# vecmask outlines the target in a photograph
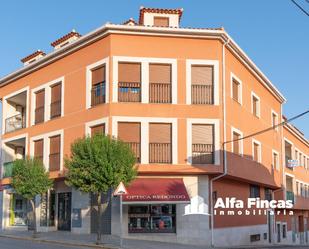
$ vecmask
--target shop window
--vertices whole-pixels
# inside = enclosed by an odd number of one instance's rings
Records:
[[[260,187],[256,185],[250,185],[250,198],[259,198],[260,196]]]
[[[286,224],[283,224],[282,227],[282,238],[287,238],[287,228]]]
[[[129,233],[176,233],[176,204],[159,204],[157,205],[133,205],[129,206],[128,217],[129,217],[128,226]]]
[[[10,203],[9,222],[10,226],[23,226],[27,225],[27,211],[28,209],[27,200],[16,194],[12,194],[10,197]]]

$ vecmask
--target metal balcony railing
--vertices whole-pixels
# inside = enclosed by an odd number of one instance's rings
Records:
[[[5,178],[11,177],[12,175],[13,166],[13,162],[6,162],[4,163],[3,164],[3,173],[2,177]]]
[[[149,162],[152,163],[172,163],[172,148],[171,143],[150,143],[149,146]]]
[[[51,119],[54,118],[61,116],[61,100],[57,101],[56,101],[52,103],[51,102],[50,109],[50,115]]]
[[[285,166],[289,168],[290,168],[289,161],[289,160],[293,159],[289,156],[285,156]]]
[[[149,88],[149,102],[152,103],[171,103],[171,84],[169,83],[150,83]]]
[[[295,197],[293,192],[291,191],[286,191],[286,200],[291,200],[294,205],[295,202]]]
[[[192,144],[192,163],[195,164],[213,164],[214,162],[214,157],[213,144]]]
[[[16,115],[15,115],[6,119],[5,122],[5,131],[6,133],[15,131],[26,127],[26,119],[24,115],[22,114],[18,114]]]
[[[140,102],[141,100],[141,83],[137,82],[136,83],[131,82],[125,83],[127,82],[119,82],[118,85],[118,101],[121,102]]]
[[[56,171],[60,170],[60,153],[54,153],[49,155],[49,171]]]
[[[191,98],[192,104],[214,104],[213,99],[213,86],[211,85],[193,84],[191,87]]]
[[[136,158],[136,162],[139,163],[140,163],[140,154],[141,150],[140,147],[140,143],[136,142],[126,142],[129,146],[135,155]]]
[[[107,102],[106,101],[106,91],[105,82],[102,82],[102,83],[92,86],[91,93],[91,106],[93,106]]]

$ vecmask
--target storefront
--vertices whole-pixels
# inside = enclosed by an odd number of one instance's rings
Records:
[[[12,226],[27,226],[28,224],[28,213],[29,205],[28,201],[19,195],[15,193],[11,193],[9,196],[10,200],[9,219],[9,225]]]

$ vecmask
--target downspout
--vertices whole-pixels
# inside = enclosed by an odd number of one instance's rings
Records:
[[[213,182],[227,175],[227,170],[226,149],[226,142],[225,144],[226,138],[226,109],[225,90],[225,86],[226,82],[225,77],[226,76],[225,71],[225,48],[226,46],[230,41],[229,37],[224,43],[222,47],[222,97],[223,117],[223,141],[222,145],[223,153],[223,164],[224,170],[223,174],[220,175],[211,179],[210,182],[210,201],[211,215],[210,213],[211,219],[211,246],[214,247],[214,216],[213,197]]]

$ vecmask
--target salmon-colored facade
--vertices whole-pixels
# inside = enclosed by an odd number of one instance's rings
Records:
[[[42,158],[48,170],[56,159],[55,169],[49,173],[54,180],[55,210],[50,209],[51,192],[47,194],[47,215],[41,211],[44,199],[38,196],[38,207],[42,223],[38,224],[42,231],[65,230],[81,233],[94,232],[89,196],[65,186],[64,181],[66,173],[63,159],[70,156],[70,145],[78,138],[91,134],[91,129],[102,124],[104,133],[117,137],[120,123],[138,123],[140,139],[131,143],[137,154],[139,178],[182,178],[192,202],[200,197],[209,208],[217,198],[235,197],[246,202],[247,198],[252,197],[286,199],[286,176],[291,177],[293,188],[288,190],[296,194],[296,181],[305,186],[301,196],[295,197],[292,217],[287,214],[246,216],[206,215],[198,214],[183,216],[187,205],[183,203],[169,203],[162,207],[170,209],[170,215],[163,215],[166,223],[164,232],[171,236],[160,236],[160,227],[142,227],[143,219],[135,217],[134,205],[124,205],[124,234],[128,237],[161,240],[174,240],[181,243],[197,244],[232,245],[280,243],[308,243],[307,223],[309,206],[309,144],[302,134],[291,125],[279,126],[269,131],[244,139],[240,139],[282,122],[282,105],[286,100],[223,29],[192,29],[179,27],[182,10],[164,10],[143,8],[141,12],[141,25],[131,21],[121,25],[108,24],[86,35],[68,35],[58,40],[54,51],[39,58],[0,80],[0,96],[2,100],[3,120],[2,148],[4,153],[2,165],[2,229],[27,223],[4,210],[15,203],[19,197],[14,197],[14,191],[10,189],[9,164],[16,158],[38,155],[36,150],[42,149]],[[102,232],[119,235],[119,219],[116,200],[112,199],[116,204],[107,204],[107,230]],[[294,146],[303,153],[304,164],[292,170],[285,165],[286,141],[292,144],[291,159],[295,159]],[[169,65],[169,82],[152,82],[150,65]],[[70,198],[71,213],[77,212],[78,220],[61,221],[60,205],[63,195]],[[156,15],[168,18],[169,22],[165,28],[153,25]],[[104,66],[104,79],[94,82],[94,70]],[[163,137],[156,130],[164,130],[163,124],[170,124],[168,139]],[[140,71],[137,75],[133,75],[133,69],[123,74],[119,67],[122,62],[125,71],[131,66]],[[57,101],[53,101],[53,86],[61,84]],[[188,234],[191,225],[200,227],[194,234]],[[57,145],[52,145],[51,138],[61,136]],[[50,114],[55,108],[60,116],[54,117]],[[38,93],[43,91],[44,99],[40,100]],[[163,76],[158,73],[155,77],[160,81]],[[42,147],[37,147],[36,141],[42,141]],[[155,203],[145,203],[152,209]],[[151,128],[153,124],[161,125],[155,129]],[[155,101],[150,100],[150,96],[155,96]],[[196,84],[196,78],[203,82]],[[43,109],[38,105],[41,100]],[[155,219],[149,214],[151,221]]]

